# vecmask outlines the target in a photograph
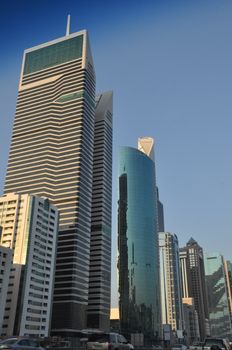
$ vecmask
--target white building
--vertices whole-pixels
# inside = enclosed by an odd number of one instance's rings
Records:
[[[0,246],[0,333],[2,332],[2,328],[4,316],[5,302],[6,304],[8,286],[9,282],[11,265],[12,257],[12,250],[9,248],[4,247]]]
[[[58,225],[58,211],[47,199],[27,194],[22,194],[10,193],[0,197],[0,225],[2,229],[0,244],[13,250],[13,263],[10,275],[10,281],[8,289],[1,335],[19,335],[48,336],[49,333],[54,276],[56,246]]]
[[[179,250],[178,239],[176,235],[168,232],[159,232],[159,244],[160,266],[160,275],[161,299],[162,323],[171,325],[172,330],[176,332],[178,335],[182,333],[183,329],[183,318],[182,301],[181,286],[180,275],[179,254]]]

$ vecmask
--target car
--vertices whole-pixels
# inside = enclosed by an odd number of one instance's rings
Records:
[[[223,350],[230,350],[230,346],[228,340],[224,338],[206,338],[203,344],[202,350],[210,350],[212,346],[213,348],[214,346],[215,350],[216,350],[216,347]]]
[[[0,350],[3,349],[8,350],[6,349],[19,350],[45,350],[42,346],[41,348],[39,341],[35,339],[31,338],[24,338],[13,337],[0,341]]]
[[[187,350],[188,349],[186,345],[182,344],[178,344],[180,343],[173,345],[171,349],[174,350]]]
[[[123,335],[116,333],[110,332],[112,333],[99,333],[91,334],[89,337],[87,344],[87,350],[132,350],[134,349],[133,345],[129,343]]]
[[[196,342],[195,342],[191,345],[189,347],[190,350],[202,350],[203,344],[203,342],[198,342],[200,341]]]

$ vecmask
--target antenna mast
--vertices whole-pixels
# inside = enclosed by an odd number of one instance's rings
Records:
[[[70,14],[68,14],[67,19],[66,34],[66,36],[70,35]]]

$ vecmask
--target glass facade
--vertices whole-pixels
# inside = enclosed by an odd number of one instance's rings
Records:
[[[85,98],[90,105],[90,106],[95,108],[95,102],[86,91],[83,90],[72,93],[63,95],[61,95],[55,102],[63,103],[77,99],[84,98]]]
[[[151,339],[159,335],[160,327],[160,306],[158,252],[157,219],[157,195],[155,183],[155,166],[153,161],[143,153],[133,148],[123,147],[120,152],[119,163],[119,189],[118,212],[118,242],[119,256],[118,260],[119,280],[119,307],[121,326],[121,330],[124,334],[139,333],[143,333],[146,339]]]
[[[71,61],[72,60],[77,59],[82,57],[83,35],[80,35],[73,38],[67,39],[58,43],[41,48],[27,53],[25,59],[24,70],[23,75],[36,72],[46,68],[52,67],[56,65]]]
[[[224,260],[221,255],[216,253],[217,254],[205,254],[204,261],[205,259],[205,270],[207,291],[208,295],[209,311],[209,316],[211,336],[218,337],[232,337],[232,331],[228,299],[224,266]]]

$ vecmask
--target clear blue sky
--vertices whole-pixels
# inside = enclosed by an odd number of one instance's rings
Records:
[[[181,246],[192,236],[201,244],[206,251],[219,251],[228,259],[232,259],[232,151],[232,4],[231,0],[101,0],[68,0],[12,1],[8,0],[1,4],[0,24],[1,34],[0,69],[0,184],[2,193],[17,94],[17,86],[19,77],[22,55],[24,49],[64,35],[67,13],[71,13],[71,28],[73,32],[85,28],[89,30],[91,44],[97,77],[97,91],[113,89],[114,93],[114,155],[113,212],[113,256],[116,256],[116,222],[117,154],[119,145],[137,146],[137,138],[141,136],[153,136],[156,141],[156,166],[160,197],[164,205],[166,230],[177,233]],[[113,306],[116,299],[115,267],[117,262],[113,258]]]

